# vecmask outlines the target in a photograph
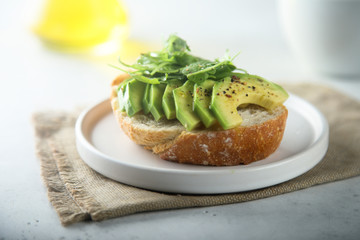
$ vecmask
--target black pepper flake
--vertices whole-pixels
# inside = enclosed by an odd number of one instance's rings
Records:
[[[224,95],[229,98],[233,97],[232,96],[228,94]]]
[[[233,75],[232,78],[232,80],[239,80],[240,78],[235,75]]]
[[[224,95],[226,92],[227,91],[223,91]]]
[[[244,95],[247,97],[248,97],[248,94]]]
[[[255,91],[256,87],[254,86],[252,86],[252,90]]]

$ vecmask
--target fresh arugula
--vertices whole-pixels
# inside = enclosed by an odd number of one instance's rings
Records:
[[[245,70],[237,68],[232,62],[237,55],[231,59],[227,54],[224,60],[217,59],[214,61],[210,61],[191,55],[189,46],[187,45],[186,41],[175,35],[171,35],[166,42],[164,48],[160,51],[141,54],[137,61],[131,65],[124,63],[120,58],[119,60],[120,64],[131,69],[131,72],[115,66],[112,66],[131,75],[132,78],[145,83],[155,84],[166,83],[174,80],[178,81],[179,80],[184,81],[189,80],[198,83],[202,82],[208,79],[219,80],[231,75],[233,71],[238,70],[248,73]]]

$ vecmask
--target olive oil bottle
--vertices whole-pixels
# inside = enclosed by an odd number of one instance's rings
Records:
[[[126,38],[128,33],[128,24],[126,11],[123,4],[120,0],[46,0],[42,14],[38,22],[34,28],[35,31],[47,45],[60,49],[72,51],[86,50],[96,48],[106,51],[116,51],[117,49]]]

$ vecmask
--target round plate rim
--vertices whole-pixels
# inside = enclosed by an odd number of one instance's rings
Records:
[[[103,108],[107,106],[111,112],[110,101],[107,99],[95,104],[82,111],[76,122],[75,127],[76,146],[80,156],[84,162],[96,171],[114,180],[138,187],[152,190],[179,193],[190,193],[194,194],[215,193],[224,193],[246,191],[274,185],[294,178],[308,171],[321,161],[327,150],[328,144],[329,127],[326,119],[320,111],[307,101],[291,93],[290,98],[294,101],[300,102],[310,109],[315,112],[322,125],[319,136],[303,151],[292,155],[283,159],[263,165],[255,166],[247,165],[219,167],[205,166],[192,166],[196,169],[164,169],[134,164],[114,158],[102,152],[88,141],[83,132],[83,125],[84,121],[91,111],[97,108]],[[198,177],[206,177],[210,175],[218,176],[229,175],[229,171],[233,173],[234,178],[240,174],[246,173],[250,171],[255,172],[265,169],[274,169],[289,164],[300,159],[309,152],[313,151],[322,144],[322,152],[318,154],[317,160],[315,159],[304,169],[287,177],[283,178],[279,177],[278,181],[270,181],[269,184],[263,184],[257,187],[251,187],[247,188],[242,186],[232,190],[226,188],[214,190],[200,190],[192,189],[187,190],[182,187],[180,189],[157,186],[153,186],[148,183],[143,185],[138,183],[134,183],[129,179],[120,179],[108,173],[99,167],[98,163],[94,164],[92,157],[97,159],[94,161],[103,161],[117,166],[126,170],[131,170],[149,173],[159,175],[156,177],[162,177],[169,174],[177,178],[193,176],[194,174]],[[105,114],[98,119],[101,119]]]

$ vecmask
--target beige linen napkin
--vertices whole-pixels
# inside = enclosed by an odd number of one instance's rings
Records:
[[[360,150],[359,146],[360,138],[360,103],[332,89],[318,85],[306,84],[284,86],[287,90],[308,100],[321,110],[329,122],[330,128],[330,140],[328,152],[322,161],[308,172],[292,180],[267,188],[246,192],[215,195],[190,195],[168,194],[140,189],[116,182],[97,173],[87,166],[79,157],[75,147],[74,126],[78,113],[60,112],[40,112],[33,115],[36,137],[36,149],[40,160],[42,176],[48,191],[48,197],[59,216],[61,223],[67,225],[81,221],[88,220],[99,221],[140,212],[191,207],[196,207],[236,203],[269,197],[306,188],[315,185],[360,175]]]

